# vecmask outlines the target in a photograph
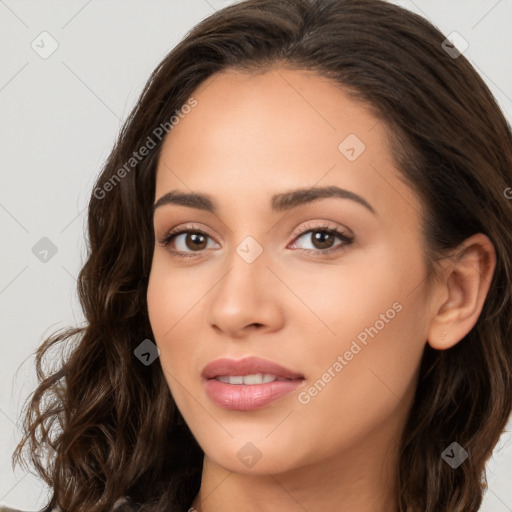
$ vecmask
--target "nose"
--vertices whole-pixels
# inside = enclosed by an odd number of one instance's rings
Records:
[[[268,266],[264,251],[255,261],[248,263],[234,251],[227,264],[229,268],[210,294],[210,302],[208,310],[208,322],[211,327],[221,333],[233,338],[244,338],[256,329],[262,332],[272,332],[281,328],[284,320],[283,304],[279,299],[279,294],[283,293],[282,285]]]

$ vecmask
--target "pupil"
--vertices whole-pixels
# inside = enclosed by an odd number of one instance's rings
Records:
[[[188,239],[192,241],[192,247],[188,248],[195,249],[200,249],[204,248],[203,245],[205,245],[205,238],[202,234],[198,233],[191,233],[193,234],[189,234]]]
[[[316,248],[327,248],[331,246],[332,240],[334,235],[333,234],[326,231],[317,231],[316,233],[315,231],[313,238],[315,247],[319,242],[320,246]],[[321,239],[325,237],[326,239],[324,240]]]

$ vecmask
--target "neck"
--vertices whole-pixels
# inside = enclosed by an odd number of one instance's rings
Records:
[[[390,442],[389,435],[379,432],[369,440],[354,444],[354,448],[333,454],[327,459],[323,459],[317,463],[274,474],[268,472],[244,474],[234,473],[223,468],[206,455],[204,460],[201,487],[193,502],[191,512],[222,512],[268,512],[281,509],[292,512],[325,512],[342,510],[346,512],[394,512],[398,511],[397,492],[398,442]]]

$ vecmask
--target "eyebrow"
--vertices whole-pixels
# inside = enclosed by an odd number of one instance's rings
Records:
[[[289,210],[320,199],[336,197],[353,201],[363,206],[375,215],[377,215],[373,207],[362,197],[355,193],[336,186],[327,186],[325,187],[318,187],[299,189],[273,195],[271,201],[271,207],[274,212],[281,212]],[[213,199],[210,195],[198,193],[187,193],[176,190],[173,190],[160,197],[153,207],[153,213],[160,207],[167,204],[173,204],[185,206],[202,210],[216,214],[217,208]]]

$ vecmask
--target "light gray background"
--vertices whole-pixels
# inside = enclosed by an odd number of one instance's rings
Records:
[[[0,42],[2,61],[0,72],[0,104],[2,120],[0,125],[2,185],[0,191],[0,211],[2,247],[0,269],[1,344],[0,377],[0,503],[27,510],[42,507],[47,490],[37,478],[19,469],[11,470],[10,457],[20,433],[16,425],[24,401],[36,383],[31,354],[46,336],[58,328],[81,323],[83,319],[76,296],[76,277],[85,257],[84,235],[86,206],[94,180],[111,148],[122,122],[126,118],[151,71],[192,26],[214,11],[233,2],[218,0],[134,0],[44,1],[0,0]],[[455,30],[470,43],[465,54],[488,84],[508,118],[512,121],[512,0],[401,0],[395,2],[429,19],[447,35]],[[512,442],[508,431],[503,436],[488,467],[489,490],[482,508],[483,512],[512,512]],[[58,43],[58,48],[48,59],[42,59],[30,46],[46,30]],[[32,247],[43,237],[49,237],[59,251],[45,264],[32,253]]]

